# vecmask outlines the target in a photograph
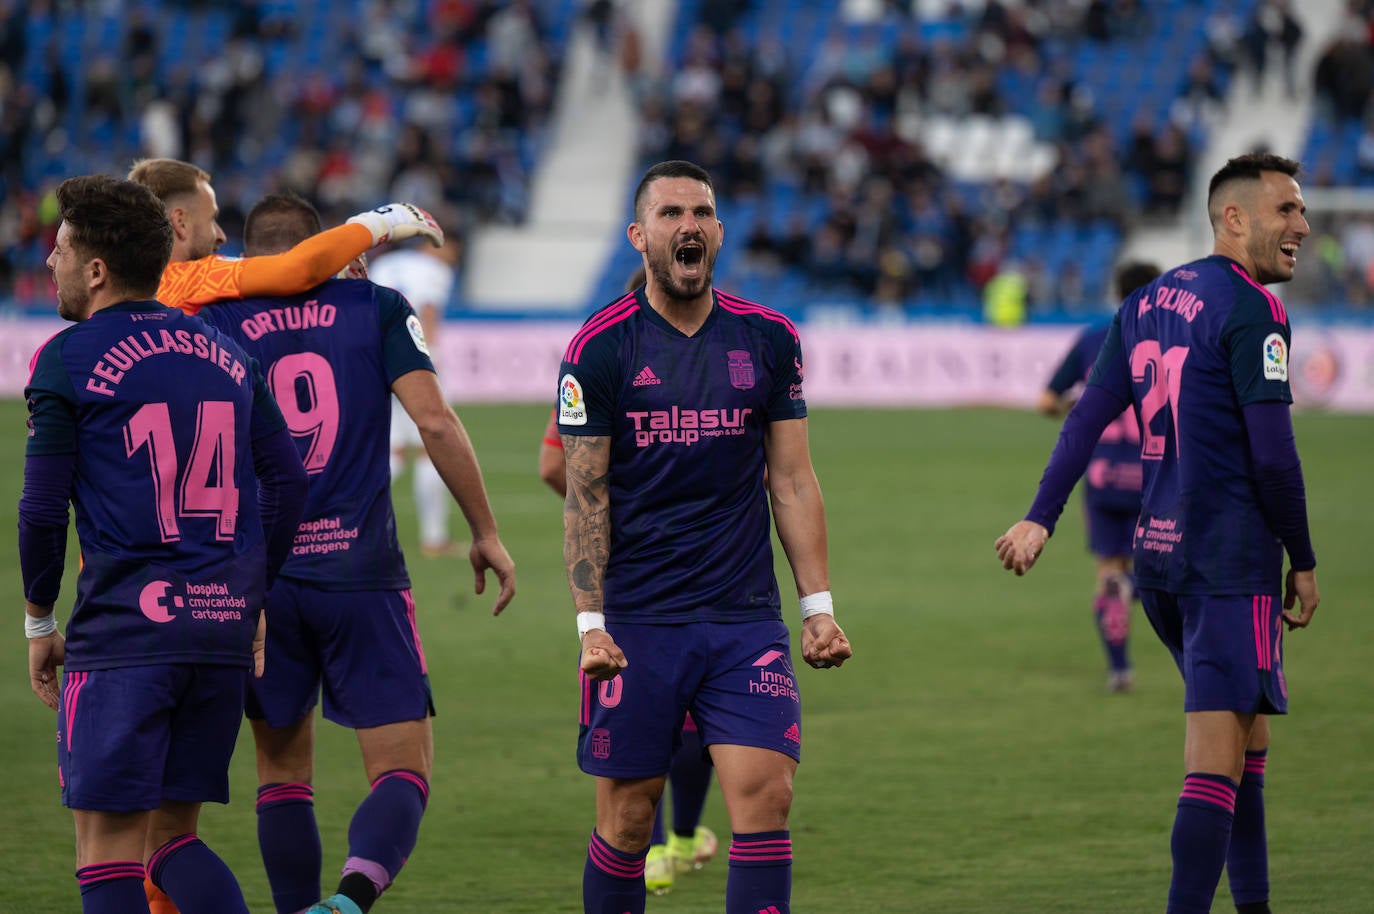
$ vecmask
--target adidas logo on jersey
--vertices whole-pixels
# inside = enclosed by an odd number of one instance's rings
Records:
[[[646,365],[636,376],[632,383],[632,386],[641,387],[646,386],[659,385],[663,382],[653,372],[650,367]]]

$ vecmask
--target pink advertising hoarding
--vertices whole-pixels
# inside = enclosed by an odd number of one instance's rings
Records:
[[[812,325],[801,327],[807,366],[806,389],[808,402],[819,406],[930,407],[967,405],[1030,406],[1078,330],[1071,326],[1050,326],[1003,330],[974,325],[911,324],[890,326]],[[442,383],[448,396],[456,403],[552,401],[563,348],[579,325],[571,322],[496,321],[447,322],[441,344]],[[1293,385],[1299,405],[1349,412],[1374,412],[1374,328],[1299,325],[1294,334]],[[39,345],[66,325],[58,320],[22,319],[0,322],[0,395],[21,397],[31,357]]]

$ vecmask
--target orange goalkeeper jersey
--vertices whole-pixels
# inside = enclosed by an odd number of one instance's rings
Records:
[[[157,295],[157,300],[170,307],[175,307],[194,315],[205,305],[220,300],[237,300],[245,297],[291,295],[306,291],[332,277],[372,246],[371,230],[359,224],[346,224],[308,238],[284,253],[239,259],[214,255],[196,260],[169,263],[162,276]]]

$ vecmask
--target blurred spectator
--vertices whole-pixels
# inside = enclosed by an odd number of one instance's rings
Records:
[[[1302,41],[1303,28],[1292,12],[1289,0],[1261,0],[1242,37],[1253,76],[1253,89],[1258,93],[1265,78],[1273,46],[1277,45],[1280,57],[1284,86],[1289,98],[1294,98],[1297,92],[1295,66],[1296,51]]]
[[[1019,263],[1012,260],[1003,266],[996,275],[987,282],[983,289],[984,320],[990,325],[1007,328],[1015,327],[1025,323],[1028,315],[1028,283]]]
[[[1188,133],[1200,135],[1210,128],[1219,120],[1225,109],[1225,98],[1211,57],[1201,53],[1192,60],[1182,89],[1170,108],[1170,119]]]
[[[1374,57],[1371,53],[1366,33],[1341,32],[1319,57],[1313,77],[1315,95],[1325,110],[1325,115],[1337,122],[1361,117],[1368,104],[1374,85]]]
[[[1146,209],[1153,214],[1173,214],[1177,212],[1187,191],[1192,154],[1186,137],[1177,124],[1168,123],[1155,138],[1150,155],[1151,168],[1146,174],[1148,183],[1147,190]]]
[[[331,212],[392,197],[440,195],[471,222],[520,223],[528,209],[531,178],[556,93],[565,49],[554,39],[580,20],[589,24],[605,57],[619,52],[641,120],[635,141],[645,158],[691,157],[710,168],[731,197],[779,214],[781,224],[752,226],[741,270],[767,263],[835,293],[918,306],[955,300],[976,308],[978,292],[1012,258],[1024,264],[1037,305],[1045,297],[1035,261],[1054,238],[1076,246],[1090,234],[1066,230],[1093,220],[1128,229],[1138,210],[1168,216],[1187,194],[1194,145],[1218,110],[1221,88],[1235,63],[1243,21],[1219,8],[1206,16],[1207,49],[1193,60],[1165,119],[1159,105],[1126,106],[1089,64],[1138,58],[1147,44],[1167,41],[1173,13],[1138,0],[998,0],[948,5],[948,28],[927,29],[908,0],[875,0],[866,24],[845,23],[825,5],[810,5],[783,29],[776,0],[710,0],[682,5],[671,59],[643,67],[631,0],[358,0],[352,19],[281,13],[280,3],[187,1],[192,10],[134,4],[119,27],[117,67],[86,47],[83,79],[65,38],[30,47],[29,34],[72,35],[74,17],[99,15],[88,4],[0,2],[0,233],[32,239],[19,200],[41,200],[53,178],[102,159],[151,152],[204,161],[220,178],[221,207],[231,209],[269,189],[290,185]],[[1365,43],[1330,49],[1316,78],[1331,107],[1361,118],[1374,81],[1374,62]],[[1035,156],[1008,149],[960,146],[972,116],[997,138],[1007,111],[1028,119]],[[17,239],[0,266],[0,295],[31,267],[46,285],[42,266]],[[188,46],[170,54],[166,21],[187,16]],[[214,48],[199,38],[210,14],[230,38]],[[1084,263],[1083,286],[1093,289],[1109,264]],[[1286,3],[1262,0],[1281,20]],[[47,32],[29,28],[46,16]]]

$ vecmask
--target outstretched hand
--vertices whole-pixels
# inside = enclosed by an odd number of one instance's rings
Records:
[[[583,637],[580,667],[583,673],[595,681],[604,681],[612,679],[628,665],[628,660],[609,633],[601,629],[592,629]]]
[[[1017,576],[1024,575],[1035,563],[1043,551],[1049,537],[1049,531],[1043,525],[1027,520],[1023,520],[1015,524],[996,540],[995,547],[1004,569],[1014,571]]]
[[[817,613],[803,620],[802,629],[802,657],[805,662],[817,670],[840,666],[852,657],[852,648],[848,639],[831,614],[827,613]]]
[[[493,609],[493,615],[500,615],[515,595],[516,588],[515,565],[500,539],[493,537],[474,540],[469,552],[469,558],[475,574],[474,594],[481,595],[486,589],[486,571],[491,570],[496,574],[500,587],[496,603]]]

